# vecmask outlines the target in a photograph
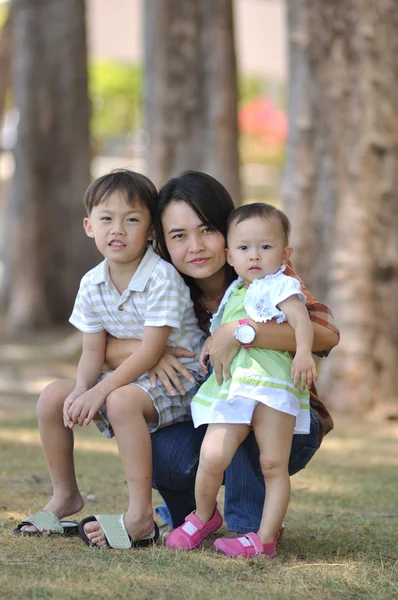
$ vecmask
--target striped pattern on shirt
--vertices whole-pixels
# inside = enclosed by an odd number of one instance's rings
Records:
[[[167,345],[191,350],[197,354],[200,350],[204,337],[203,333],[199,328],[194,311],[189,289],[175,268],[156,254],[150,245],[126,289],[121,295],[114,285],[110,277],[108,264],[106,260],[87,273],[82,279],[70,321],[75,327],[85,333],[96,333],[104,330],[117,339],[142,339],[145,326],[158,327],[167,326],[171,328]],[[193,358],[185,360],[193,363]]]

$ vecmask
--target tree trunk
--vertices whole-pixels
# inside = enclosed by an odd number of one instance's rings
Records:
[[[85,19],[84,0],[42,0],[35,2],[28,0],[15,0],[14,25],[14,86],[16,103],[20,112],[14,184],[13,207],[14,217],[10,228],[11,286],[7,322],[11,330],[49,326],[66,322],[71,311],[81,275],[93,264],[94,253],[83,231],[83,194],[89,182],[90,157],[89,136],[89,106],[87,94]]]
[[[398,311],[396,301],[398,289],[398,125],[396,117],[398,98],[398,39],[396,35],[398,24],[398,5],[390,0],[381,0],[376,4],[370,0],[288,0],[290,59],[289,132],[283,191],[284,204],[293,221],[293,243],[297,251],[294,260],[307,283],[319,297],[331,306],[342,334],[341,342],[321,367],[321,389],[330,404],[342,410],[366,410],[380,398],[396,396],[398,387]]]
[[[5,111],[7,93],[10,87],[11,71],[12,38],[12,10],[13,2],[11,2],[7,18],[1,30],[0,37],[0,123]]]
[[[232,0],[185,0],[147,0],[146,5],[146,85],[145,97],[147,128],[150,134],[149,161],[149,174],[157,185],[162,185],[168,177],[174,176],[184,169],[202,170],[218,178],[229,190],[236,203],[240,203],[237,109],[237,89]]]

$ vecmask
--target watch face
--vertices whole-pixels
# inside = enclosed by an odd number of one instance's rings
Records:
[[[253,327],[249,324],[243,324],[238,327],[236,334],[237,339],[240,343],[244,344],[248,344],[252,342],[254,340],[255,336],[255,331]]]

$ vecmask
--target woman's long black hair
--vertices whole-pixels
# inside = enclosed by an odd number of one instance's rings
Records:
[[[161,188],[155,212],[154,224],[158,251],[168,262],[172,262],[166,244],[162,223],[163,212],[172,201],[182,201],[189,205],[203,223],[211,229],[219,231],[226,239],[226,228],[228,216],[235,207],[230,195],[224,186],[210,175],[197,171],[185,171],[177,177],[172,178]],[[200,289],[190,277],[182,275],[191,290],[191,295],[194,300],[200,296]],[[236,277],[235,271],[228,264],[226,265],[228,281],[232,282]]]

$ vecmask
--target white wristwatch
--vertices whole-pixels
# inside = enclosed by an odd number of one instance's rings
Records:
[[[235,338],[240,344],[242,348],[247,348],[252,347],[256,336],[256,331],[254,327],[250,324],[248,319],[242,319],[244,320],[239,320],[238,325],[235,332]]]

